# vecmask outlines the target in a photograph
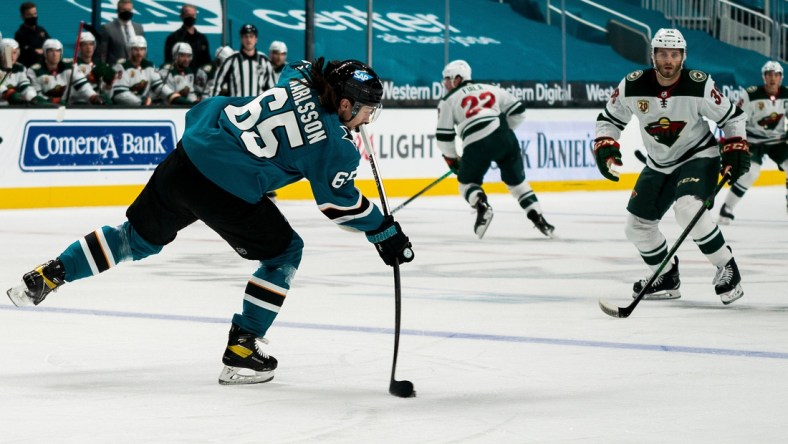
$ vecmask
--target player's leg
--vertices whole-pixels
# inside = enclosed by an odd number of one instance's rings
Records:
[[[762,145],[751,145],[750,149],[751,153],[751,163],[750,170],[732,184],[723,204],[720,208],[718,222],[721,225],[728,225],[735,219],[734,210],[736,206],[746,193],[752,186],[760,174],[765,147]]]
[[[128,220],[117,227],[105,226],[90,233],[69,245],[57,258],[50,260],[24,275],[21,284],[7,291],[9,297],[15,305],[38,305],[51,292],[68,282],[96,275],[124,261],[141,259],[160,252],[163,246],[175,239],[176,232],[196,220],[189,212],[180,207],[176,184],[182,174],[177,155],[171,154],[159,165],[142,191],[126,212]]]
[[[525,211],[528,218],[541,233],[548,237],[552,237],[555,227],[547,222],[544,216],[537,197],[525,177],[524,164],[518,140],[512,130],[501,128],[494,133],[501,151],[495,159],[500,171],[502,180],[511,194]]]
[[[491,222],[494,213],[488,202],[487,197],[482,187],[484,176],[490,167],[492,160],[486,138],[478,142],[465,146],[460,164],[460,169],[457,175],[460,193],[470,206],[476,210],[476,219],[474,223],[474,231],[481,240]]]
[[[715,290],[724,304],[728,304],[743,296],[743,291],[740,284],[741,278],[731,249],[727,244],[719,227],[713,220],[710,211],[704,211],[699,219],[689,234],[700,250],[717,269],[717,273],[714,280]],[[702,200],[711,193],[717,183],[719,163],[716,159],[697,159],[685,164],[675,172],[677,184],[676,199],[674,206],[675,217],[682,228],[686,228],[692,219],[703,206]],[[697,180],[683,180],[691,178]]]
[[[669,208],[674,196],[674,190],[670,183],[670,176],[658,172],[646,167],[640,174],[627,207],[629,214],[625,228],[626,237],[637,249],[642,259],[654,274],[666,257],[669,249],[666,238],[659,228],[659,222]],[[675,299],[681,296],[679,289],[680,283],[678,264],[678,258],[674,257],[670,267],[664,267],[660,274],[646,291],[644,299],[656,300],[661,299]],[[633,297],[639,294],[649,279],[645,278],[633,283]]]

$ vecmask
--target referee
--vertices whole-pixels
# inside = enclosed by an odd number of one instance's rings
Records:
[[[256,50],[256,44],[258,40],[258,30],[253,24],[245,24],[240,31],[242,46],[240,51],[228,57],[218,69],[211,96],[222,96],[222,85],[226,84],[229,88],[229,96],[257,96],[274,86],[272,65],[267,57]]]

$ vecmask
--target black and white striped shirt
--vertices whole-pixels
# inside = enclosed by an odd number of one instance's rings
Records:
[[[216,96],[221,95],[221,87],[226,83],[229,87],[229,96],[256,96],[273,87],[274,83],[272,66],[268,58],[258,51],[254,56],[248,56],[241,51],[229,56],[222,64],[217,72],[211,95]]]

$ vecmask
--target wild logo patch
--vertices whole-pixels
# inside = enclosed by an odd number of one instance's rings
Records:
[[[646,132],[654,138],[658,142],[669,147],[673,145],[679,137],[681,132],[687,124],[683,121],[672,121],[666,117],[662,117],[656,122],[649,123],[645,128]]]
[[[641,113],[648,113],[649,109],[649,101],[647,100],[638,100],[637,102],[637,106]]]
[[[769,115],[764,117],[757,122],[762,128],[770,130],[774,130],[782,120],[784,115],[774,112]]]

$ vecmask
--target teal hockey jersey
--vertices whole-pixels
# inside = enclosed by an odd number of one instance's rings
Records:
[[[374,230],[382,224],[383,217],[376,205],[363,196],[355,186],[354,181],[361,157],[347,128],[341,124],[336,113],[330,113],[320,103],[317,91],[306,86],[301,82],[311,66],[302,62],[285,67],[277,86],[256,97],[212,97],[201,102],[188,111],[182,145],[189,158],[202,174],[226,191],[250,203],[255,203],[264,197],[265,193],[306,178],[309,182],[316,202],[323,213],[341,226],[363,231]]]

